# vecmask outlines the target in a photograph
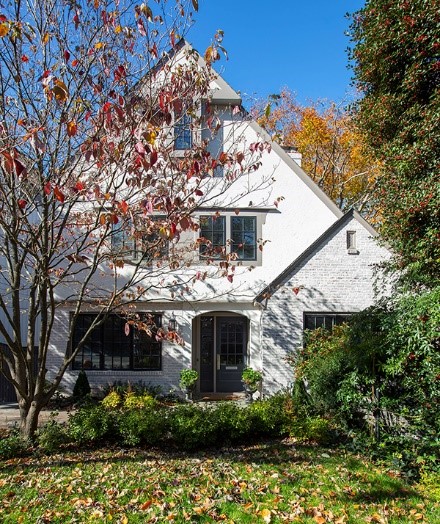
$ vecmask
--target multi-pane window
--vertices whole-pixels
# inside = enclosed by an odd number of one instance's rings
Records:
[[[231,219],[231,228],[232,252],[235,253],[240,260],[256,260],[256,217],[252,216],[249,217],[245,216],[233,216]]]
[[[200,237],[205,240],[200,245],[200,254],[204,256],[215,257],[221,256],[225,249],[226,241],[226,218],[222,216],[213,215],[215,216],[200,216]]]
[[[145,321],[151,324],[152,335],[131,325],[127,335],[126,330],[126,318],[112,313],[99,325],[93,328],[86,341],[74,359],[73,369],[114,370],[161,370],[161,363],[162,345],[160,340],[157,340],[154,334],[161,325],[161,315],[145,316]],[[90,328],[96,317],[94,314],[80,314],[77,319],[72,339],[72,348],[75,348]]]
[[[240,320],[238,321],[233,320],[222,322],[220,332],[220,365],[229,365],[236,366],[244,363],[245,339],[245,324]]]
[[[351,314],[349,313],[304,313],[304,330],[312,330],[322,328],[331,330],[335,325],[340,325],[350,320]]]
[[[192,148],[192,120],[190,116],[185,113],[176,116],[176,119],[174,125],[174,150],[186,150]]]
[[[146,231],[144,232],[140,230],[136,231],[130,223],[123,223],[122,221],[113,226],[111,241],[112,245],[112,252],[126,259],[141,260],[148,264],[152,264],[154,260],[165,260],[168,256],[168,242],[161,238],[157,231],[152,226],[150,232]],[[151,219],[156,223],[164,219],[158,216]]]
[[[200,233],[201,240],[200,255],[219,258],[222,254],[233,253],[238,260],[251,261],[257,260],[257,216],[227,216],[211,215],[211,216],[200,216]]]

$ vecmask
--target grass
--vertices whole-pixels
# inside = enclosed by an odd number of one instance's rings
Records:
[[[394,474],[369,463],[361,457],[338,451],[315,447],[299,446],[289,442],[269,442],[253,446],[188,454],[145,450],[103,449],[9,460],[0,466],[0,521],[7,523],[65,522],[74,523],[102,522],[131,523],[193,522],[258,523],[298,522],[320,524],[331,522],[337,524],[356,523],[433,523],[440,522],[440,503],[415,486],[411,486]]]

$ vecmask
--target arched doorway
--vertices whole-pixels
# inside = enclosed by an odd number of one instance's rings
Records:
[[[247,361],[248,329],[248,319],[242,315],[227,312],[204,314],[197,318],[197,343],[196,358],[198,362],[200,381],[200,393],[221,393],[238,392],[243,390],[241,379],[242,373]]]

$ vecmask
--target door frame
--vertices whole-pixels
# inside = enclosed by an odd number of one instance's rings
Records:
[[[200,359],[201,325],[201,317],[205,316],[220,317],[235,317],[244,319],[246,333],[244,362],[243,364],[245,368],[248,364],[249,360],[250,336],[250,319],[246,315],[235,312],[225,311],[208,311],[198,315],[193,319],[192,340],[192,357],[193,369],[197,370],[199,374],[198,388],[198,392],[204,392],[200,390]],[[213,357],[213,366],[212,370],[213,376],[213,393],[225,393],[217,390],[217,373],[216,362],[217,328],[217,323],[215,319],[214,324],[214,331],[213,336],[214,340]]]

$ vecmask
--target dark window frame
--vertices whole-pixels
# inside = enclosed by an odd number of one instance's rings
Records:
[[[131,260],[134,262],[145,261],[147,265],[152,265],[155,260],[161,261],[168,258],[170,249],[169,242],[161,239],[157,233],[146,234],[139,238],[135,238],[128,233],[128,229],[132,227],[131,223],[126,223],[126,227],[122,228],[123,223],[119,222],[113,226],[111,237],[111,249],[113,254],[122,256],[125,260]],[[161,215],[156,215],[150,218],[158,222],[167,218]],[[155,251],[159,256],[151,256],[154,244],[158,242],[158,245]],[[118,241],[118,237],[122,237],[122,241]]]
[[[174,134],[174,150],[179,151],[183,151],[191,149],[193,145],[192,126],[192,117],[185,112],[176,115],[175,121],[173,126]]]
[[[253,261],[257,260],[257,217],[253,215],[249,216],[231,216],[230,220],[231,230],[231,252],[237,255],[237,259],[245,261]],[[253,223],[252,228],[244,227],[246,221],[252,221]],[[238,229],[234,228],[234,222],[241,223],[241,227]],[[253,238],[251,242],[246,242],[246,235],[249,239],[250,234]],[[245,254],[250,246],[252,250],[252,254]]]
[[[327,311],[323,312],[303,312],[303,331],[309,330],[313,330],[321,328],[328,329],[332,329],[336,325],[340,325],[345,322],[349,321],[350,317],[355,313],[351,312],[334,312]],[[323,318],[322,325],[316,325],[319,323],[318,318]],[[313,321],[313,327],[310,327],[312,323]]]
[[[226,247],[226,216],[220,215],[221,216],[213,215],[199,215],[199,222],[200,227],[199,234],[199,238],[204,238],[211,243],[209,244],[201,243],[199,249],[200,258],[220,258],[225,251]],[[222,238],[220,242],[215,242],[214,237],[218,234],[222,235]],[[209,225],[207,228],[203,223],[203,221],[209,221]],[[214,226],[222,225],[222,227],[216,229]]]
[[[127,337],[124,327],[127,321],[124,317],[113,313],[108,315],[104,321],[93,329],[88,339],[78,353],[72,363],[72,370],[79,370],[86,369],[96,371],[162,371],[162,341],[155,338],[154,332],[162,326],[162,314],[151,314],[154,320],[155,327],[151,337],[144,331],[139,330],[134,326],[130,325],[130,330]],[[72,334],[71,347],[74,348],[87,330],[86,320],[89,327],[96,317],[97,313],[80,313],[77,318],[75,330]],[[149,359],[157,364],[146,366],[136,366],[134,361],[141,358]],[[123,367],[122,361],[128,357],[128,366]],[[136,355],[136,351],[143,350],[144,354]],[[138,344],[143,344],[143,348],[136,348]],[[118,354],[117,347],[124,350]],[[110,357],[111,361],[110,367],[108,364]],[[119,360],[119,365],[113,364]]]

